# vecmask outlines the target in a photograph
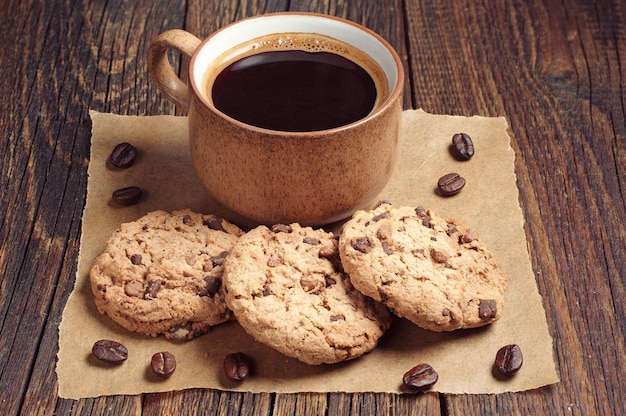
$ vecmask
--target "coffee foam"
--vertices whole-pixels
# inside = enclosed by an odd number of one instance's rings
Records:
[[[278,33],[253,39],[228,50],[214,60],[204,74],[202,83],[205,96],[212,103],[211,92],[214,80],[221,71],[231,64],[243,58],[253,55],[271,51],[292,50],[300,50],[313,53],[320,52],[328,52],[340,55],[354,62],[367,71],[374,81],[377,92],[377,97],[374,107],[375,111],[389,96],[389,87],[387,78],[384,71],[374,59],[356,47],[331,37],[318,34],[304,33]]]

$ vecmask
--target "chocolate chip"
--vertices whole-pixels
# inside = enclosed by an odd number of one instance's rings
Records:
[[[203,263],[203,267],[202,268],[204,272],[210,272],[213,268],[214,267],[212,261],[208,260],[207,260]]]
[[[144,293],[144,299],[148,300],[155,299],[162,285],[162,281],[160,280],[156,280],[149,283]]]
[[[216,256],[213,256],[210,258],[212,263],[213,267],[217,267],[218,266],[223,265],[224,261],[230,252],[226,251],[222,251],[221,253]]]
[[[141,282],[137,281],[130,281],[124,285],[124,291],[127,296],[134,297],[140,297],[142,294],[144,290],[143,284]]]
[[[339,321],[341,320],[345,321],[346,318],[345,317],[343,314],[338,314],[340,315],[333,315],[330,317],[330,321],[333,322]]]
[[[404,374],[403,379],[404,385],[416,391],[423,391],[428,389],[436,383],[438,379],[438,373],[428,364],[419,364],[408,371]]]
[[[393,250],[390,247],[388,242],[386,241],[381,241],[381,245],[385,254],[389,255],[393,254]]]
[[[194,337],[194,333],[192,330],[192,322],[184,322],[186,323],[176,325],[168,329],[168,333],[171,339],[178,340],[189,340]]]
[[[306,236],[303,240],[304,243],[311,245],[318,245],[320,244],[320,240],[314,237]]]
[[[448,260],[450,256],[447,254],[441,251],[437,250],[433,248],[430,251],[431,258],[437,263],[446,263]]]
[[[282,258],[276,256],[272,256],[267,260],[266,265],[269,267],[276,267],[283,264],[283,262]]]
[[[114,167],[121,168],[127,168],[131,166],[134,162],[137,156],[137,150],[131,143],[123,142],[116,145],[111,154],[109,160]]]
[[[336,256],[337,252],[334,246],[324,246],[322,247],[321,247],[318,253],[318,257],[327,259],[331,260]]]
[[[419,206],[415,208],[415,212],[417,216],[421,219],[422,219],[422,224],[426,227],[431,228],[431,218],[428,213],[426,209],[420,206]]]
[[[207,276],[204,279],[206,284],[204,288],[197,294],[200,296],[208,296],[212,298],[217,294],[222,284],[222,279],[217,277]]]
[[[393,234],[393,228],[390,222],[383,222],[377,230],[376,235],[379,240],[390,240]]]
[[[142,255],[140,254],[133,254],[132,256],[131,254],[130,260],[133,265],[141,265],[142,263]]]
[[[161,377],[167,378],[171,376],[174,372],[176,368],[176,360],[173,354],[169,352],[165,351],[163,352],[159,352],[154,354],[151,359],[151,367],[154,373]]]
[[[263,288],[262,295],[265,297],[271,295],[271,291],[269,286],[270,285],[266,283]]]
[[[139,202],[143,193],[142,189],[136,186],[131,186],[129,187],[123,188],[115,190],[112,194],[112,200],[116,203],[123,206],[128,206],[133,205]]]
[[[356,250],[364,254],[368,253],[372,250],[374,246],[373,242],[370,238],[366,236],[367,237],[360,237],[356,239],[351,242],[351,246]]]
[[[312,276],[302,276],[300,280],[300,284],[304,291],[308,293],[314,291],[319,288],[318,287],[318,283],[316,279]]]
[[[185,214],[182,219],[183,224],[188,225],[193,225],[192,219],[190,215],[189,214]]]
[[[479,236],[474,232],[470,230],[462,236],[460,237],[460,241],[463,243],[470,243],[479,239]]]
[[[95,342],[92,348],[93,355],[100,360],[112,364],[120,364],[126,360],[128,356],[128,350],[124,345],[116,341],[110,340],[100,340]]]
[[[287,233],[291,233],[292,231],[292,229],[290,225],[280,224],[274,224],[271,229],[275,233],[282,233],[280,232]]]
[[[327,288],[336,284],[337,282],[335,279],[328,275],[326,275],[325,278],[325,285]]]
[[[224,228],[222,223],[222,219],[218,217],[213,216],[211,217],[203,220],[204,225],[211,229],[219,231],[226,232]]]
[[[480,300],[479,305],[479,318],[483,320],[490,320],[496,317],[498,311],[497,306],[497,302],[494,300]]]
[[[371,218],[370,222],[377,222],[381,220],[389,217],[389,213],[385,212],[378,214]]]

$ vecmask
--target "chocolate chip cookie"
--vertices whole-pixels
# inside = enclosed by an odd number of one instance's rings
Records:
[[[288,225],[276,225],[271,228],[260,226],[250,231],[238,240],[224,264],[224,282],[226,289],[226,302],[243,328],[258,341],[272,347],[286,355],[312,365],[340,362],[358,357],[374,348],[391,323],[389,311],[382,305],[363,295],[353,287],[348,276],[342,271],[336,239],[332,233],[292,224]]]
[[[399,316],[406,318],[423,328],[436,331],[449,331],[461,328],[477,327],[492,323],[498,319],[502,310],[506,281],[505,275],[498,267],[492,255],[481,241],[477,233],[456,221],[443,219],[430,210],[419,207],[394,207],[388,203],[382,203],[373,210],[357,212],[344,226],[339,245],[342,263],[354,286],[363,293],[386,305]]]
[[[188,340],[206,332],[213,326],[229,320],[233,314],[225,305],[222,281],[223,263],[233,245],[243,233],[238,227],[219,217],[184,210],[170,213],[163,211],[154,211],[135,221],[123,224],[113,234],[108,241],[106,250],[95,261],[90,271],[91,286],[99,312],[105,314],[127,329],[151,336],[162,334],[171,339]]]

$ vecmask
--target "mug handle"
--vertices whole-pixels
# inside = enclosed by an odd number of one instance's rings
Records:
[[[168,50],[173,49],[184,55],[191,57],[202,41],[188,32],[178,29],[173,29],[160,34],[153,42],[150,46],[148,56],[148,69],[159,90],[172,102],[183,110],[187,110],[189,106],[188,86],[176,75],[168,58]]]

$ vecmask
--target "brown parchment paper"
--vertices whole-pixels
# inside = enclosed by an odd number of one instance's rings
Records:
[[[176,390],[198,387],[259,392],[402,392],[401,379],[405,371],[423,361],[431,364],[440,376],[432,390],[449,393],[496,393],[532,389],[558,382],[545,315],[528,256],[514,168],[514,152],[510,146],[506,120],[502,118],[468,117],[433,115],[418,110],[403,112],[399,157],[394,174],[378,199],[386,199],[397,205],[424,205],[447,217],[455,217],[479,231],[508,277],[508,289],[501,319],[493,325],[480,329],[438,333],[422,330],[399,318],[375,350],[358,359],[335,365],[310,366],[284,356],[256,342],[234,321],[217,327],[209,333],[187,343],[176,343],[160,337],[151,338],[129,332],[97,312],[89,287],[88,271],[94,258],[104,250],[107,238],[122,222],[131,221],[154,209],[172,210],[186,208],[201,212],[222,215],[246,227],[251,225],[235,217],[209,197],[195,175],[188,150],[186,117],[132,117],[92,112],[92,142],[87,201],[83,217],[79,261],[75,287],[67,302],[60,325],[57,370],[60,398],[77,398]],[[524,366],[514,377],[505,380],[493,374],[493,362],[497,349],[508,343],[519,344],[524,355]],[[241,384],[228,381],[223,375],[222,364],[225,354],[242,350],[255,360],[255,374]],[[113,366],[100,363],[91,356],[91,347],[98,339],[114,339],[128,346],[129,358],[123,365]],[[114,170],[105,163],[113,147],[121,141],[129,141],[141,150],[139,157],[131,169]],[[166,349],[177,357],[177,370],[171,378],[164,380],[152,376],[149,364],[152,354]],[[452,134],[465,131],[474,139],[476,154],[470,161],[456,161],[448,151]],[[468,183],[461,193],[451,198],[439,197],[434,191],[438,177],[450,172],[459,172]],[[147,191],[144,199],[134,207],[119,207],[109,201],[112,190],[135,184]]]

